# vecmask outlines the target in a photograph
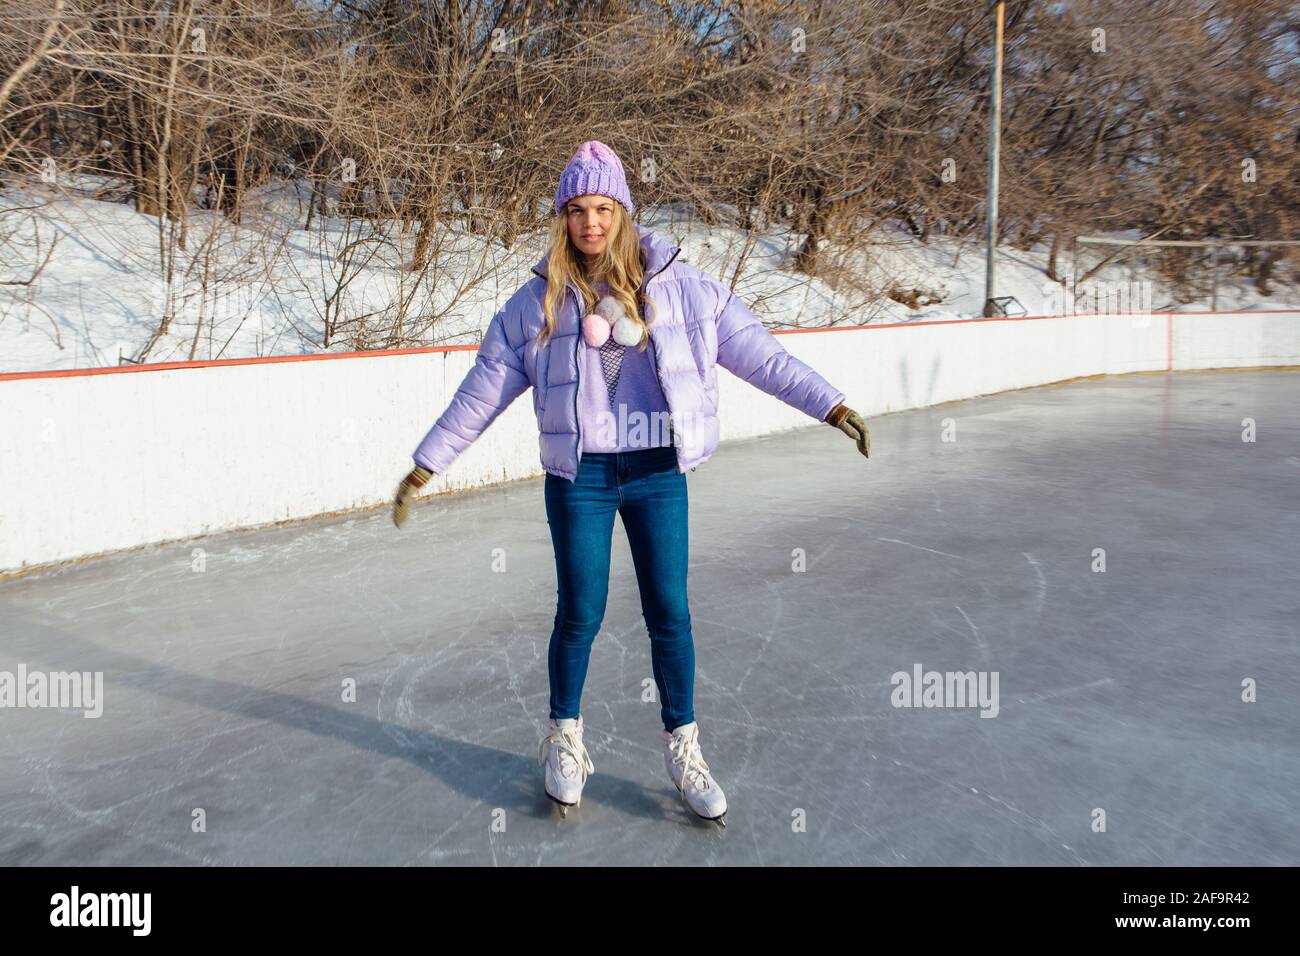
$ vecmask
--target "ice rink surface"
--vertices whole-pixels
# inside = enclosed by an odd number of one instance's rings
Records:
[[[420,501],[400,532],[385,510],[161,546],[0,582],[0,670],[103,672],[103,716],[58,709],[0,709],[0,864],[32,864],[793,864],[1300,865],[1300,376],[1294,370],[1123,376],[1060,384],[872,418],[873,458],[864,461],[846,435],[823,425],[725,446],[688,478],[691,515],[690,600],[697,656],[695,704],[705,756],[731,803],[725,830],[693,818],[670,783],[663,762],[647,639],[624,529],[616,524],[610,598],[583,695],[586,742],[595,766],[581,805],[563,821],[543,794],[536,749],[547,719],[547,648],[555,607],[555,571],[539,479]],[[894,707],[894,674],[916,670],[998,675],[997,707]],[[1256,441],[1243,441],[1243,419],[1255,421]],[[49,508],[78,488],[51,489]]]

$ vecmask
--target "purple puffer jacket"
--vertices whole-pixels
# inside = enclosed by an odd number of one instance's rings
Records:
[[[706,462],[716,449],[719,435],[717,365],[820,422],[846,396],[788,351],[729,288],[678,258],[681,248],[644,226],[636,225],[646,263],[643,289],[655,306],[648,327],[660,386],[668,406],[679,473]],[[586,304],[573,286],[560,307],[549,346],[538,349],[536,339],[544,324],[547,255],[532,269],[536,276],[515,292],[489,324],[475,361],[450,403],[414,452],[414,462],[437,474],[445,473],[457,457],[531,384],[540,434],[540,461],[545,471],[576,482],[581,454],[578,407],[579,350],[587,347],[579,331]]]

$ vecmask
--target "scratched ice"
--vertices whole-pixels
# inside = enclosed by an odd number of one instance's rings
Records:
[[[383,510],[270,530],[217,535],[0,583],[0,669],[104,671],[104,716],[45,709],[0,709],[0,864],[440,864],[676,863],[1298,865],[1300,766],[1296,622],[1300,620],[1300,379],[1293,371],[1125,376],[1039,388],[872,418],[874,458],[864,462],[844,435],[823,425],[725,446],[690,481],[690,597],[698,660],[696,704],[706,756],[731,802],[726,831],[693,819],[663,769],[648,645],[624,530],[616,525],[610,598],[582,705],[595,769],[581,807],[562,822],[543,795],[535,751],[547,714],[546,652],[557,594],[540,479],[422,501],[400,533]],[[978,707],[894,707],[895,673],[997,672],[998,716],[984,719]],[[1256,442],[1242,442],[1243,418],[1257,422]],[[1243,702],[1243,681],[1255,680],[1257,701]]]

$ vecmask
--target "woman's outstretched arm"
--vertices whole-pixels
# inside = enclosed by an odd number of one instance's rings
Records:
[[[506,334],[503,309],[492,318],[474,362],[448,406],[423,439],[413,455],[416,463],[436,474],[445,473],[453,462],[530,384],[523,364],[510,345]]]
[[[831,410],[844,401],[845,393],[835,388],[812,368],[785,350],[780,342],[733,292],[715,280],[708,278],[707,283],[714,289],[721,304],[715,319],[717,334],[717,363],[755,387],[804,412],[818,421],[825,421]]]

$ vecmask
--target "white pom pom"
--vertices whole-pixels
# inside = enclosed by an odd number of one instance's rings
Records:
[[[624,315],[615,322],[613,330],[613,338],[619,344],[625,346],[637,346],[641,339],[641,331],[638,323]]]
[[[621,318],[625,317],[626,312],[620,300],[611,296],[606,296],[597,303],[594,311],[608,319],[612,325]]]

